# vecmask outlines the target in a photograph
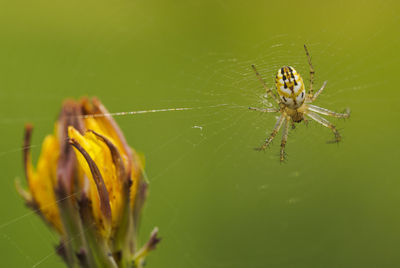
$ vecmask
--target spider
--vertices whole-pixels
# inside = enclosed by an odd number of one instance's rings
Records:
[[[341,137],[336,127],[327,120],[318,114],[339,118],[349,118],[350,114],[350,110],[346,109],[345,113],[338,113],[310,104],[313,103],[325,88],[327,81],[325,81],[320,89],[314,93],[313,90],[314,74],[315,74],[310,55],[305,44],[304,46],[305,52],[307,57],[310,70],[310,87],[306,95],[305,88],[302,78],[293,67],[285,66],[279,69],[275,80],[278,96],[267,86],[254,65],[252,65],[253,70],[265,89],[268,97],[269,96],[278,104],[279,108],[263,108],[249,107],[250,110],[270,113],[280,113],[274,128],[271,134],[259,148],[255,148],[259,151],[263,151],[267,148],[283,126],[283,129],[280,152],[280,162],[284,161],[285,157],[285,148],[288,137],[289,126],[295,127],[295,123],[299,123],[304,120],[307,124],[307,117],[326,127],[331,129],[334,135],[335,139],[328,143],[340,143]]]

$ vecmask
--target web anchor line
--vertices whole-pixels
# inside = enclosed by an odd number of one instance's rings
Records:
[[[208,108],[215,108],[223,106],[228,106],[228,104],[220,104],[216,105],[199,107],[189,107],[169,108],[160,109],[142,110],[137,111],[119,112],[101,114],[97,114],[85,115],[77,116],[80,118],[89,118],[108,117],[123,116],[132,115],[161,112],[180,111],[194,110]]]
[[[72,117],[84,118],[82,119],[91,118],[112,117],[116,116],[120,116],[135,115],[149,113],[165,112],[174,111],[178,111],[197,110],[209,108],[216,108],[225,106],[229,108],[233,108],[248,109],[248,107],[232,104],[218,104],[214,105],[207,106],[191,107],[169,108],[160,109],[144,110],[134,111],[122,112],[118,112],[102,114],[82,115],[78,116],[74,116]],[[4,157],[10,153],[14,153],[22,151],[25,148],[17,148],[19,149],[14,149],[6,151],[0,151],[0,157]],[[40,144],[31,144],[31,145],[26,148],[29,148],[39,147],[42,145]]]

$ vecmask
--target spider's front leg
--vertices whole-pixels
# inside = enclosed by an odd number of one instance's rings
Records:
[[[309,53],[306,45],[304,45],[304,47],[308,61],[310,70],[310,88],[308,92],[308,94],[312,96],[313,94],[313,90],[314,76],[315,72],[311,61],[311,57]]]
[[[256,76],[262,84],[264,88],[266,91],[267,95],[271,97],[277,103],[281,102],[279,100],[279,99],[271,89],[267,86],[265,82],[262,78],[260,74],[258,72],[254,64],[253,63],[252,67],[256,75]]]
[[[266,149],[275,137],[279,131],[283,124],[285,120],[286,116],[286,114],[281,114],[277,121],[273,130],[269,137],[267,138],[261,147],[255,149],[255,150],[261,151]]]
[[[324,82],[320,89],[314,94],[312,92],[307,96],[309,96],[309,100],[306,102],[310,103],[314,102],[317,98],[322,92],[326,86],[327,82],[328,81],[324,81]]]
[[[324,108],[309,104],[307,108],[307,110],[324,115],[325,115],[338,118],[349,118],[350,116],[350,110],[348,107],[345,112],[346,113],[338,113]]]
[[[310,73],[310,88],[308,92],[308,96],[309,100],[308,102],[312,102],[316,100],[319,95],[320,94],[321,94],[324,89],[326,85],[327,81],[325,81],[320,89],[314,94],[313,90],[314,78],[315,72],[312,64],[311,57],[309,53],[306,45],[304,45],[304,47],[308,61],[309,65]]]

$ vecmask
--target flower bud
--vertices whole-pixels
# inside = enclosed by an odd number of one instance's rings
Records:
[[[45,138],[36,168],[32,166],[30,151],[30,141],[33,129],[31,125],[26,125],[24,140],[24,165],[29,191],[25,191],[17,183],[17,189],[28,205],[37,212],[49,226],[60,235],[60,243],[57,250],[69,267],[141,267],[148,252],[153,249],[159,241],[156,227],[151,235],[150,240],[139,250],[137,246],[138,223],[147,192],[147,183],[144,178],[143,161],[139,154],[128,145],[119,127],[98,99],[89,100],[85,98],[78,102],[70,100],[64,102],[54,133]]]

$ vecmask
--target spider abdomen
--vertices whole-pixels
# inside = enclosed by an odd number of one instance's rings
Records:
[[[306,94],[304,84],[302,79],[299,73],[292,67],[288,66],[285,66],[278,70],[276,77],[276,83],[277,91],[283,104],[292,109],[296,109],[301,106],[304,102]]]

